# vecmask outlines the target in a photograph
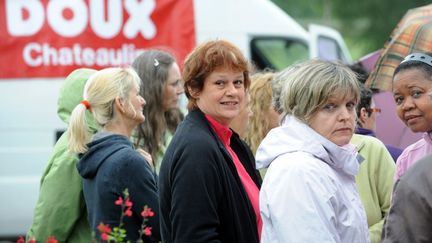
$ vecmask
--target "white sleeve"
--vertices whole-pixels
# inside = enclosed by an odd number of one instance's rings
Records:
[[[335,207],[337,203],[335,199],[335,193],[336,189],[324,170],[318,166],[309,166],[311,163],[289,161],[279,161],[275,160],[267,172],[260,193],[260,210],[263,221],[262,242],[290,242],[294,243],[299,242],[340,242],[336,227],[336,222]],[[312,161],[312,163],[317,163],[317,161]]]

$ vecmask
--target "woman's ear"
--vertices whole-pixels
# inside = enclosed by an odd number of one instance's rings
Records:
[[[369,114],[366,109],[366,107],[365,109],[364,107],[360,109],[360,115],[359,119],[361,123],[365,123],[366,119],[369,118]]]
[[[119,97],[116,97],[114,101],[115,106],[117,109],[118,110],[122,113],[125,113],[125,105],[123,99]]]
[[[187,88],[189,93],[194,99],[198,99],[198,98],[200,94],[200,92],[196,89],[193,88],[189,86]]]

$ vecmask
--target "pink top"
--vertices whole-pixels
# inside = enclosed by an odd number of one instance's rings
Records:
[[[396,171],[394,179],[397,180],[414,164],[419,160],[429,154],[432,154],[432,140],[429,133],[424,133],[423,138],[407,147],[402,153],[399,157],[396,163]]]
[[[240,161],[238,157],[235,152],[231,149],[230,144],[230,139],[233,132],[228,128],[219,123],[211,117],[207,115],[204,115],[209,122],[216,133],[223,143],[226,149],[227,149],[231,156],[235,166],[238,174],[246,191],[255,213],[258,230],[259,238],[261,238],[262,220],[260,215],[259,206],[259,190],[258,188]]]

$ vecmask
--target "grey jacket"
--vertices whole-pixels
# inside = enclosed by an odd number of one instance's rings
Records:
[[[394,242],[432,242],[432,156],[428,156],[416,162],[397,182],[393,194],[392,205],[384,226],[383,233],[383,242],[387,243]]]

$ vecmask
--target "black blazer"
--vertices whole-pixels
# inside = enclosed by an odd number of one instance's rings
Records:
[[[255,213],[229,153],[213,130],[201,110],[191,111],[178,128],[164,156],[160,172],[159,181],[161,228],[162,239],[164,243],[177,242],[175,243],[212,242],[259,243]],[[233,133],[231,140],[231,147],[236,153],[246,170],[258,187],[260,187],[261,179],[255,168],[254,158],[250,150],[237,134]]]

